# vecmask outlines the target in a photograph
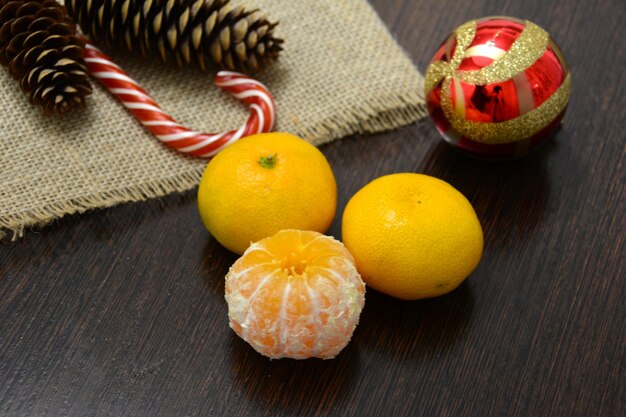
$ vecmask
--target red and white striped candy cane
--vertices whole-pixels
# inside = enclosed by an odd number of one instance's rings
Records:
[[[238,129],[223,133],[211,134],[194,131],[184,127],[163,111],[144,89],[106,55],[86,40],[84,56],[89,72],[105,86],[133,115],[143,126],[165,144],[181,152],[201,157],[212,157],[225,147],[242,137],[253,134],[271,131],[275,123],[276,109],[273,97],[265,85],[243,74],[227,71],[220,71],[215,78],[215,84],[249,106],[251,114],[245,124]]]

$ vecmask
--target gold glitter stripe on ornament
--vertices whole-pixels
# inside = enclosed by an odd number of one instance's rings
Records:
[[[529,21],[525,21],[525,27],[521,34],[513,43],[507,53],[487,66],[478,70],[462,71],[456,72],[462,61],[466,56],[467,51],[476,34],[477,21],[470,21],[455,30],[457,42],[453,58],[450,62],[438,61],[430,64],[427,70],[425,84],[426,94],[430,93],[445,77],[457,76],[461,81],[472,84],[481,85],[507,81],[532,66],[546,51],[550,38],[548,33],[540,27]],[[558,56],[558,48],[554,48]]]
[[[432,62],[427,69],[425,80],[425,88],[426,94],[430,93],[444,78],[453,76],[456,70],[459,66],[464,56],[465,52],[473,40],[476,34],[476,21],[472,20],[462,25],[455,30],[457,44],[455,50],[454,55],[450,62],[442,61]]]
[[[457,43],[453,57],[449,64],[452,68],[456,70],[460,65],[464,57],[466,51],[469,47],[474,39],[476,35],[477,23],[474,19],[462,25],[457,29],[456,33],[456,37]]]
[[[444,61],[437,61],[430,64],[427,70],[425,77],[425,87],[426,95],[430,93],[443,79],[450,76],[449,63]]]
[[[483,85],[507,81],[532,66],[545,52],[547,48],[549,39],[549,35],[545,30],[529,21],[525,21],[525,27],[519,37],[515,40],[506,54],[488,65],[478,70],[464,71],[459,71],[455,74],[462,82],[478,85]]]
[[[477,142],[489,144],[507,144],[531,137],[550,125],[561,112],[566,108],[571,91],[571,79],[569,72],[561,86],[545,101],[538,107],[531,111],[514,119],[503,122],[486,123],[470,121],[459,116],[455,111],[451,98],[451,89],[452,79],[449,77],[445,79],[441,90],[441,105],[445,115],[455,130],[467,137]]]

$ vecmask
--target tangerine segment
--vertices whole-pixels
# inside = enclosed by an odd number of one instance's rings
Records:
[[[302,359],[313,357],[327,359],[335,357],[348,343],[358,323],[360,314],[364,305],[365,285],[356,269],[353,257],[341,242],[316,231],[282,230],[275,235],[252,244],[230,269],[226,277],[225,297],[228,304],[230,325],[234,331],[260,353],[271,358],[287,358]]]

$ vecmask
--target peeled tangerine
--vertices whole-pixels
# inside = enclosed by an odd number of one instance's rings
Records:
[[[313,231],[283,230],[276,234],[252,244],[230,269],[226,277],[225,297],[227,301],[231,328],[257,351],[270,358],[286,358],[303,359],[313,357],[327,359],[335,357],[348,343],[358,323],[360,314],[364,305],[365,285],[355,267],[354,259],[342,243],[332,238]]]

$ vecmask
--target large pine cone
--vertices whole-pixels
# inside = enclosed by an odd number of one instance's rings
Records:
[[[231,8],[228,0],[65,0],[68,12],[86,33],[95,41],[115,46],[124,46],[131,52],[138,51],[144,55],[155,51],[163,62],[174,61],[180,66],[192,63],[205,70],[210,60],[227,69],[246,71],[257,71],[278,57],[283,40],[273,37],[273,30],[277,23],[270,23],[256,11],[248,11],[240,7]]]
[[[83,44],[77,36],[75,24],[69,19],[64,7],[52,0],[0,0],[0,64],[8,68],[10,75],[19,82],[23,91],[29,95],[31,104],[43,106],[44,114],[63,113],[75,107],[84,105],[86,96],[92,91],[87,75],[86,65],[82,57]]]

